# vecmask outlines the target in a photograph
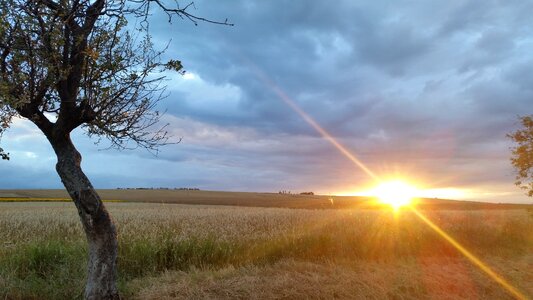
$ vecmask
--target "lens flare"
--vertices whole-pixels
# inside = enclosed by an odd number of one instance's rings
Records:
[[[326,140],[330,143],[342,154],[370,177],[379,183],[380,177],[376,174],[359,159],[354,153],[350,151],[309,115],[301,108],[277,85],[261,70],[254,64],[247,59],[245,59],[251,69],[259,80],[263,82],[267,86],[289,107],[295,112],[307,123]]]
[[[476,266],[486,274],[493,280],[499,284],[504,288],[517,299],[522,300],[526,300],[528,299],[523,293],[518,290],[511,284],[473,254],[434,223],[419,211],[413,207],[410,209],[424,222],[432,229],[459,251],[462,254],[473,264]]]
[[[258,79],[264,83],[289,107],[299,115],[326,140],[332,144],[336,149],[370,177],[379,183],[378,191],[383,191],[382,195],[378,196],[385,203],[389,203],[393,208],[397,209],[402,206],[410,203],[416,189],[400,182],[392,183],[383,182],[378,175],[369,168],[357,157],[344,146],[340,143],[327,131],[323,128],[310,116],[303,110],[278,86],[263,72],[254,64],[245,58],[245,60],[254,72]],[[528,298],[519,291],[502,277],[485,264],[421,213],[411,206],[409,206],[419,218],[423,220],[426,224],[440,235],[444,239],[452,245],[476,266],[516,298],[522,300]]]

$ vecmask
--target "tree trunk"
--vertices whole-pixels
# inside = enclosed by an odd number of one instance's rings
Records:
[[[76,206],[87,238],[89,251],[88,264],[88,274],[85,292],[85,299],[120,299],[117,288],[117,263],[118,245],[116,229],[110,216],[88,178],[81,169],[81,156],[71,141],[68,134],[62,137],[50,140],[58,159],[56,169],[66,189],[70,195]]]

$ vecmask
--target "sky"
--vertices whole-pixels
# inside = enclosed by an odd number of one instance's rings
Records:
[[[163,146],[157,156],[141,149],[127,151],[105,150],[103,144],[96,145],[79,130],[72,135],[83,157],[82,166],[97,188],[136,187],[195,187],[206,190],[277,192],[282,189],[296,192],[311,191],[322,194],[362,194],[376,184],[374,179],[345,156],[309,123],[310,118],[381,179],[404,178],[424,190],[422,196],[485,201],[529,203],[533,201],[514,185],[515,174],[509,160],[512,143],[505,135],[519,128],[518,116],[532,114],[533,92],[533,27],[530,18],[533,2],[526,1],[286,1],[210,1],[195,1],[194,14],[216,20],[228,19],[232,27],[201,23],[196,26],[186,20],[174,19],[171,25],[162,14],[155,12],[149,25],[155,42],[160,48],[170,42],[165,58],[181,59],[187,74],[168,73],[166,81],[168,97],[158,104],[166,113],[162,119],[178,144]],[[1,146],[12,155],[9,162],[0,162],[1,181],[0,188],[63,188],[55,169],[56,158],[46,140],[32,123],[16,119],[10,130],[3,135]],[[295,107],[308,116],[308,121],[295,111]]]

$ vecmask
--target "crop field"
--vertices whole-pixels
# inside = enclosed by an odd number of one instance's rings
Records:
[[[512,294],[488,276],[409,209],[394,213],[389,209],[302,209],[149,203],[111,203],[106,204],[116,222],[119,235],[119,270],[121,294],[127,299],[406,299],[513,299]],[[74,204],[63,202],[0,202],[0,299],[64,299],[81,298],[84,284],[87,249]],[[526,298],[533,297],[533,219],[525,208],[511,209],[452,210],[420,209],[421,213],[463,246],[486,266]]]
[[[153,190],[143,189],[139,190],[131,189],[104,189],[97,192],[106,201],[119,202],[117,201],[137,202],[160,203],[188,204],[221,205],[256,207],[302,208],[311,209],[321,209],[356,208],[369,209],[380,208],[375,199],[370,197],[309,195],[266,193],[240,192],[203,191],[195,190]],[[427,209],[473,210],[488,209],[530,209],[533,205],[519,204],[501,204],[461,201],[434,199],[417,199],[417,206]],[[0,202],[11,201],[70,201],[66,190],[0,190]]]

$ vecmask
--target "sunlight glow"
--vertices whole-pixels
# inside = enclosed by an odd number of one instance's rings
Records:
[[[396,210],[403,206],[409,205],[416,194],[417,189],[413,186],[403,181],[399,180],[389,181],[380,183],[376,188],[372,190],[372,194],[378,198],[381,203],[387,204],[391,206]]]
[[[479,199],[479,197],[475,197],[475,192],[470,189],[448,188],[422,188],[416,184],[416,188],[413,194],[414,198],[442,199],[464,200],[473,199]],[[372,197],[376,197],[375,188],[366,188],[366,189],[342,191],[343,192],[336,193],[336,195],[341,196],[355,196]]]
[[[412,206],[410,204],[415,194],[419,192],[416,188],[406,183],[399,180],[385,182],[344,146],[340,143],[292,100],[284,91],[271,81],[269,77],[252,63],[249,63],[259,79],[271,88],[278,96],[285,103],[293,110],[300,115],[303,119],[355,165],[380,184],[374,190],[374,195],[377,195],[382,202],[391,205],[396,211],[402,206],[407,206],[423,221],[443,238],[453,246],[471,262],[486,274],[493,280],[499,284],[518,300],[527,299],[527,297],[465,248],[454,239]]]
[[[432,188],[430,189],[423,189],[419,191],[418,197],[431,198],[448,199],[459,200],[464,199],[469,197],[467,196],[471,193],[468,189],[450,188]]]

